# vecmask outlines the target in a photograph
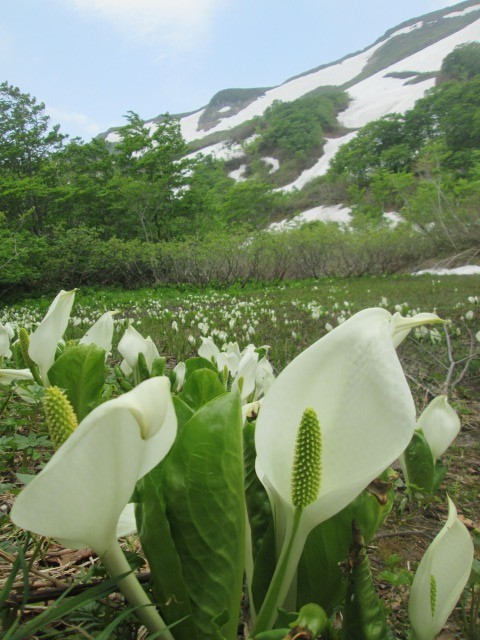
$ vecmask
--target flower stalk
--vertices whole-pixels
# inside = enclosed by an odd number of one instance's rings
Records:
[[[164,631],[159,637],[165,640],[175,640],[160,615],[133,573],[117,540],[113,539],[102,558],[102,562],[110,576],[113,577],[129,573],[119,581],[118,586],[131,606],[135,608],[135,613],[150,633],[154,633],[164,629]]]

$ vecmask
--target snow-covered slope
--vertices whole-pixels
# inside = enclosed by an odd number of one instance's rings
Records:
[[[214,97],[209,105],[180,119],[181,131],[187,142],[196,141],[197,149],[201,140],[215,134],[215,143],[209,145],[207,138],[201,152],[223,160],[241,158],[244,153],[241,144],[229,140],[229,131],[256,116],[261,116],[275,100],[293,101],[321,87],[336,86],[348,91],[351,101],[348,107],[339,116],[339,123],[351,132],[344,136],[327,140],[322,155],[312,167],[305,171],[292,183],[283,187],[285,191],[300,189],[310,180],[327,172],[329,163],[340,146],[354,137],[356,130],[368,123],[390,113],[403,113],[412,107],[436,81],[431,75],[439,70],[443,60],[457,45],[472,41],[480,41],[480,1],[468,0],[461,3],[406,22],[389,31],[375,43],[361,52],[350,55],[341,60],[295,77],[276,87],[266,90],[253,90],[253,98],[249,101],[228,105],[223,104],[215,110],[212,105],[219,103]],[[229,174],[237,180],[245,179],[243,169],[238,171],[238,166]],[[118,134],[113,130],[105,139],[110,142],[118,142]],[[270,163],[273,172],[279,166],[271,162],[275,158],[264,161]],[[406,52],[400,60],[398,50]],[[148,123],[151,128],[156,126],[153,120]],[[219,93],[228,95],[229,89]],[[428,74],[425,79],[419,74]]]
[[[421,73],[439,70],[443,60],[456,46],[465,42],[480,40],[480,18],[463,29],[400,61],[349,88],[348,91],[353,100],[349,107],[339,116],[340,122],[345,126],[351,128],[358,128],[389,113],[403,113],[414,106],[415,102],[424,95],[425,91],[434,85],[434,78],[414,84],[404,84],[409,80],[390,77],[386,74],[410,71]]]
[[[354,100],[342,117],[342,123],[346,126],[353,128],[361,127],[369,121],[392,112],[402,113],[411,107],[434,83],[433,78],[417,84],[405,84],[408,79],[384,77],[393,72],[408,71],[421,73],[438,71],[444,57],[459,44],[480,39],[480,3],[476,3],[462,10],[454,11],[446,9],[442,16],[436,17],[436,21],[444,21],[472,14],[472,23],[420,50],[415,53],[348,87],[348,91]],[[353,55],[318,70],[295,78],[267,91],[243,109],[229,117],[227,113],[219,113],[219,122],[215,127],[203,130],[198,122],[206,109],[202,109],[181,119],[182,134],[187,141],[202,138],[210,134],[231,129],[256,116],[260,116],[275,100],[292,101],[322,86],[342,86],[349,83],[362,73],[376,51],[395,38],[426,28],[433,22],[426,18],[395,30],[364,51]]]

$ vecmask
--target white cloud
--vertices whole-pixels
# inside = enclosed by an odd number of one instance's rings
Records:
[[[45,109],[46,113],[51,119],[51,125],[60,124],[62,133],[68,133],[72,137],[78,136],[89,139],[102,131],[101,125],[94,121],[85,114],[49,106],[47,105]]]
[[[131,39],[136,41],[141,40],[156,44],[160,43],[181,51],[190,48],[204,36],[212,22],[216,10],[230,0],[68,0],[74,7],[84,13],[98,16],[119,29]]]

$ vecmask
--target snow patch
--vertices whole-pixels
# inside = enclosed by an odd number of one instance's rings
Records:
[[[423,21],[421,21],[414,24],[398,30],[393,33],[389,36],[388,40],[394,37],[405,34],[409,33],[423,26]]]
[[[281,231],[290,230],[298,227],[303,224],[317,221],[326,222],[333,222],[343,225],[350,225],[351,219],[352,209],[344,204],[339,204],[335,205],[321,205],[305,211],[289,220],[283,220],[269,225],[268,231]],[[404,221],[403,217],[396,212],[391,211],[383,214],[384,218],[391,223],[391,226],[395,226],[400,222]]]
[[[113,131],[108,134],[105,139],[106,142],[115,143],[115,144],[121,141],[121,139],[122,139],[120,135],[117,131]]]
[[[428,72],[440,69],[443,59],[460,43],[480,40],[480,19],[461,30],[398,62],[353,86],[348,91],[353,100],[344,112],[339,114],[339,120],[345,127],[358,128],[389,113],[403,113],[414,106],[415,102],[424,95],[426,90],[434,86],[436,80],[430,79],[416,84],[404,85],[404,79],[385,77],[385,75],[394,72],[399,72],[409,69],[419,72]]]
[[[476,265],[465,265],[465,266],[448,269],[449,268],[432,268],[418,271],[413,274],[414,275],[432,274],[433,275],[476,275],[480,274],[480,266]]]
[[[225,106],[218,110],[218,113],[225,113],[231,110],[231,107],[229,106]]]
[[[352,132],[342,137],[331,139],[327,139],[324,147],[323,154],[314,166],[302,172],[298,178],[293,182],[279,189],[279,191],[290,192],[296,189],[300,190],[310,181],[317,177],[325,174],[328,170],[331,159],[334,157],[340,147],[354,138],[357,132]]]
[[[181,131],[183,138],[188,142],[195,139],[203,137],[209,132],[202,131],[198,131],[199,123],[199,119],[206,109],[200,109],[200,110],[190,115],[180,119],[180,123]]]
[[[279,160],[275,158],[271,157],[262,157],[261,160],[268,166],[270,166],[270,169],[269,174],[271,174],[278,170],[280,166]]]
[[[449,13],[443,16],[445,18],[449,18],[460,17],[468,14],[472,12],[480,10],[480,4],[479,4],[467,8],[461,11],[457,11],[455,12]]]
[[[351,209],[341,204],[336,205],[326,206],[323,205],[310,209],[296,216],[290,220],[285,220],[275,223],[269,225],[268,230],[273,231],[283,231],[293,229],[305,223],[318,221],[327,222],[335,222],[341,224],[349,224],[351,216]]]
[[[210,155],[219,160],[229,160],[242,157],[245,155],[244,151],[241,145],[237,143],[231,144],[224,142],[220,142],[191,153],[185,157],[193,158]]]
[[[396,212],[393,211],[389,212],[384,212],[383,217],[388,220],[391,224],[393,226],[397,226],[399,223],[404,221],[404,218],[399,214]]]
[[[247,167],[247,165],[246,164],[242,164],[238,169],[231,171],[227,176],[233,179],[237,182],[243,182],[247,179],[244,174]]]
[[[234,127],[256,116],[260,116],[276,100],[287,102],[292,101],[320,86],[331,85],[340,85],[352,79],[359,74],[374,52],[386,42],[382,41],[363,52],[345,59],[341,62],[332,65],[315,72],[296,78],[270,90],[236,114],[221,122],[217,126],[210,129],[206,132],[202,131],[197,131],[198,121],[202,111],[181,120],[182,133],[187,142],[196,138],[200,138],[208,134],[218,131],[223,131]]]

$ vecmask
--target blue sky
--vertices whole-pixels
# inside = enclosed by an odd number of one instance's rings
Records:
[[[43,101],[53,123],[59,123],[63,132],[86,140],[109,127],[124,124],[123,114],[132,109],[146,120],[164,112],[177,113],[195,110],[207,103],[217,91],[230,87],[274,86],[292,76],[368,46],[390,28],[405,20],[456,3],[441,0],[290,0],[7,0],[0,11],[0,78]]]

